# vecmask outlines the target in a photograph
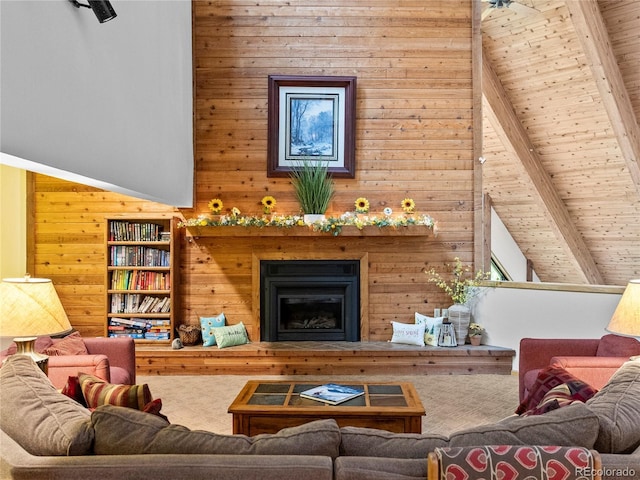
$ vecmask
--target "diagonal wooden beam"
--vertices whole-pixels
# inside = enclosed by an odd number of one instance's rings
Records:
[[[603,280],[595,262],[581,235],[577,230],[565,205],[557,192],[548,174],[542,165],[531,141],[519,120],[509,100],[506,92],[485,55],[483,55],[483,68],[482,85],[483,95],[489,107],[486,112],[488,118],[505,148],[518,158],[529,176],[535,192],[537,202],[541,207],[556,237],[560,241],[565,252],[583,278],[585,282],[593,284],[602,284]]]
[[[628,169],[637,192],[640,196],[640,128],[613,51],[607,30],[596,0],[566,0],[566,4],[579,40],[583,48],[619,145],[624,160]]]

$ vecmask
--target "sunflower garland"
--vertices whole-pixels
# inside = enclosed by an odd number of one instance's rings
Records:
[[[310,226],[314,231],[339,235],[345,226],[354,226],[360,230],[368,226],[398,228],[413,225],[424,226],[428,228],[435,228],[435,221],[428,215],[424,215],[393,217],[388,215],[382,216],[358,216],[350,212],[346,212],[340,216],[336,217],[328,216],[323,220],[315,222]],[[222,215],[218,218],[211,218],[205,215],[179,223],[178,227],[218,227],[231,226],[254,227],[277,227],[282,228],[305,227],[309,228],[302,215],[276,215],[268,216],[232,215]]]
[[[409,198],[406,198],[402,200],[401,205],[402,208],[405,213],[414,213],[415,207],[415,203],[413,199]]]
[[[208,207],[212,212],[214,214],[218,214],[222,211],[223,207],[223,203],[220,199],[216,198],[211,200],[208,203]]]
[[[178,224],[180,228],[193,227],[214,227],[231,226],[254,227],[278,227],[282,228],[305,227],[309,228],[302,215],[272,215],[276,202],[274,197],[268,195],[262,198],[261,203],[265,215],[243,215],[237,207],[233,207],[228,214],[213,218],[204,214],[192,219],[188,219]],[[382,216],[370,215],[358,215],[348,211],[338,217],[328,216],[324,219],[311,224],[310,228],[315,231],[339,235],[345,226],[354,226],[360,230],[368,226],[397,228],[412,225],[424,226],[435,230],[435,223],[432,217],[428,215],[411,215],[393,216],[392,208],[386,207]],[[364,197],[358,197],[355,202],[355,211],[359,214],[367,214],[371,203]],[[208,206],[214,215],[218,215],[223,209],[223,202],[217,198],[209,201]],[[409,198],[405,198],[400,205],[406,214],[415,213],[415,202]]]
[[[370,205],[369,200],[364,197],[360,197],[356,199],[355,204],[355,209],[357,213],[366,213],[369,211]]]
[[[273,196],[267,195],[262,198],[261,203],[263,207],[263,212],[266,214],[271,214],[276,205],[276,200]]]

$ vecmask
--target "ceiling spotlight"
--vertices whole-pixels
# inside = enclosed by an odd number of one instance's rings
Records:
[[[498,8],[509,7],[509,6],[512,2],[512,0],[489,0],[490,6],[492,8]]]
[[[83,7],[87,8],[92,9],[100,23],[104,23],[111,20],[117,16],[115,11],[108,0],[88,0],[89,5],[81,3],[76,0],[68,0],[77,8]]]

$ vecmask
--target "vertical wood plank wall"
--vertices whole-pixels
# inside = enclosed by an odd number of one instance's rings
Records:
[[[267,75],[357,75],[356,144],[356,179],[336,179],[337,193],[328,212],[338,214],[352,209],[356,197],[368,197],[374,214],[389,206],[398,214],[403,197],[413,198],[420,213],[430,213],[437,221],[437,234],[426,237],[266,237],[181,239],[181,309],[176,318],[185,323],[197,323],[197,316],[224,312],[230,323],[244,322],[253,340],[260,340],[252,293],[252,257],[257,253],[288,258],[368,256],[368,328],[363,334],[371,340],[387,340],[391,333],[390,320],[412,322],[415,310],[431,315],[434,307],[446,307],[451,302],[428,280],[422,269],[433,267],[443,272],[456,255],[469,264],[474,260],[474,186],[473,143],[474,105],[472,79],[472,0],[359,0],[346,6],[341,0],[264,1],[223,0],[194,2],[194,72],[195,76],[196,208],[181,210],[39,175],[34,175],[34,275],[52,278],[73,326],[86,335],[104,334],[104,215],[146,212],[191,217],[207,211],[207,201],[220,197],[227,210],[235,206],[245,213],[261,213],[260,200],[266,194],[276,197],[278,214],[299,212],[289,179],[266,177],[267,119]]]

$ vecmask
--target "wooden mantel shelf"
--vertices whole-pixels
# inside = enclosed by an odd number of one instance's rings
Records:
[[[260,227],[226,226],[210,226],[206,227],[190,226],[186,227],[188,237],[196,238],[203,237],[241,237],[264,236],[334,236],[332,232],[315,231],[312,226],[305,226],[281,227],[270,226]],[[343,237],[404,236],[428,236],[433,233],[433,228],[425,225],[411,225],[395,227],[389,226],[380,227],[376,226],[366,226],[360,229],[352,225],[342,226],[340,233],[335,236]]]

